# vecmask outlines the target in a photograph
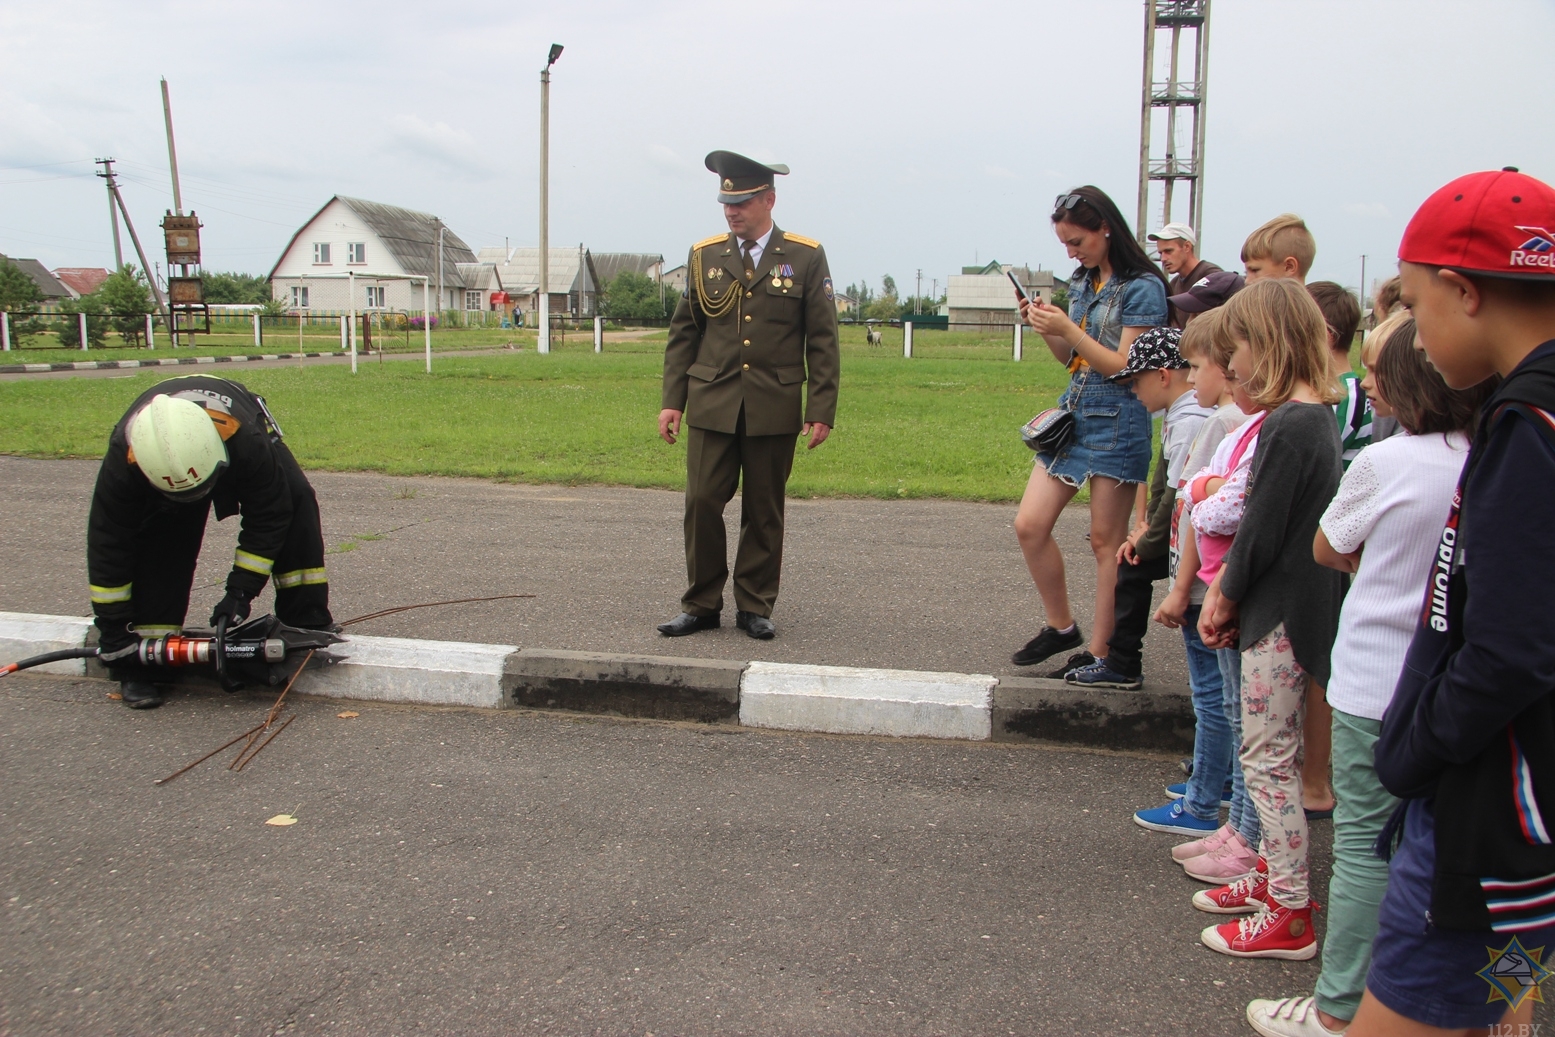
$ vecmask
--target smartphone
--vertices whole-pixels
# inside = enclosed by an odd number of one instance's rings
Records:
[[[1028,303],[1033,301],[1015,276],[1012,271],[1006,271],[1008,277],[1020,298]]]

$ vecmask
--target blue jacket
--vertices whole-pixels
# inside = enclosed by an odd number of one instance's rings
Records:
[[[1555,451],[1555,344],[1552,340],[1530,354],[1488,401],[1438,546],[1421,618],[1376,747],[1376,770],[1385,787],[1400,798],[1434,800],[1436,864],[1431,913],[1436,924],[1446,929],[1519,929],[1555,922]]]

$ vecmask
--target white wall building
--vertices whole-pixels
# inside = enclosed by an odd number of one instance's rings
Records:
[[[295,233],[270,273],[271,293],[292,311],[338,312],[352,308],[349,274],[355,273],[356,310],[422,311],[423,303],[422,283],[405,277],[429,277],[433,310],[490,310],[492,293],[503,289],[494,264],[479,262],[467,244],[432,215],[385,204],[336,195]],[[438,253],[439,231],[442,242],[441,264]]]
[[[947,284],[947,306],[950,324],[989,324],[1012,325],[1018,320],[1018,309],[1013,286],[1008,275],[1013,272],[1030,296],[1039,298],[1044,302],[1051,302],[1054,279],[1053,272],[1043,270],[1031,271],[1024,267],[989,265],[995,268],[984,272],[950,275]]]
[[[597,289],[592,260],[587,250],[580,247],[548,248],[547,278],[549,285],[548,313],[554,318],[563,316],[588,317],[596,312]],[[539,294],[539,249],[535,247],[489,247],[480,250],[479,261],[493,265],[507,293],[509,304],[524,313],[527,326],[534,326]]]

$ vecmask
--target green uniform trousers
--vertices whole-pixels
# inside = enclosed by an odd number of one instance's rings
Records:
[[[796,439],[794,434],[759,436],[747,435],[743,407],[733,434],[686,426],[687,478],[684,530],[689,586],[682,599],[682,611],[697,616],[719,615],[723,606],[723,589],[729,575],[723,511],[739,486],[742,492],[740,535],[734,570],[734,595],[737,610],[770,617],[778,594],[782,559],[786,483],[792,468]]]
[[[1375,856],[1375,844],[1398,802],[1381,784],[1374,767],[1374,749],[1380,735],[1381,723],[1333,709],[1332,733],[1333,786],[1337,803],[1334,816],[1333,868],[1329,894],[1327,929],[1322,949],[1322,969],[1316,985],[1317,1008],[1341,1019],[1353,1019],[1361,1001],[1378,925],[1379,908],[1388,883],[1389,865]]]

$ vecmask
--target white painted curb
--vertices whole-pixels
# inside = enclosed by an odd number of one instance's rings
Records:
[[[745,726],[845,734],[864,734],[988,741],[991,735],[991,710],[996,677],[985,675],[752,662],[741,681],[739,722]]]
[[[83,647],[93,620],[88,618],[0,612],[0,663],[7,663],[50,652]],[[37,667],[35,672],[74,676],[86,674],[86,659],[73,659]]]
[[[739,682],[739,724],[770,729],[983,741],[991,738],[995,677],[987,675],[754,662],[747,667]],[[306,671],[297,683],[297,692],[346,699],[499,709],[514,705],[503,689],[504,671],[518,654],[517,646],[353,635],[327,651],[339,661]],[[0,612],[0,663],[85,644],[92,622],[89,618]],[[79,676],[87,672],[83,659],[40,667],[42,672]]]
[[[361,700],[498,708],[504,707],[502,680],[505,660],[519,650],[516,646],[351,635],[346,642],[329,647],[328,653],[341,661],[305,672],[296,687],[302,693]]]

